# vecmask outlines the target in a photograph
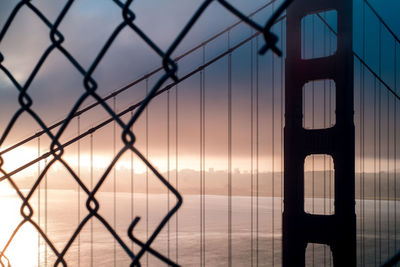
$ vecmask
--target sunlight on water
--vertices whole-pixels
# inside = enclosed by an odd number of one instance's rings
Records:
[[[38,258],[38,235],[36,229],[29,223],[25,223],[19,230],[13,238],[1,259],[2,263],[6,266],[21,267],[37,266]],[[22,217],[19,213],[21,202],[17,198],[9,196],[5,197],[2,193],[1,202],[2,218],[0,221],[0,246],[2,250],[6,246],[7,242],[16,228],[22,221]]]
[[[251,254],[255,264],[257,253],[260,266],[281,266],[281,214],[282,202],[280,198],[258,197],[258,234],[256,222],[256,202],[253,198],[253,240],[251,236],[251,197],[234,196],[232,200],[232,262],[239,266],[251,266]],[[176,234],[176,217],[172,218],[169,225],[165,227],[151,246],[159,252],[175,261],[178,254],[179,263],[183,266],[198,266],[200,257],[200,195],[184,195],[184,204],[179,212],[179,230]],[[48,225],[47,232],[51,241],[59,252],[63,249],[78,225],[78,211],[77,192],[72,190],[48,190],[48,203],[41,202],[40,227],[45,230],[44,210],[48,216]],[[134,216],[141,216],[140,221],[134,231],[135,236],[144,241],[146,240],[146,220],[148,224],[148,234],[150,235],[167,211],[167,195],[149,195],[148,201],[149,217],[146,219],[146,195],[137,193],[133,199],[129,193],[117,193],[116,198],[116,226],[117,232],[128,246],[133,246],[125,234],[131,221],[131,201],[134,201]],[[93,228],[90,222],[85,225],[79,236],[68,250],[64,259],[69,266],[78,266],[78,258],[81,266],[91,266],[91,252],[93,248],[93,266],[114,266],[114,239],[98,220],[93,220]],[[227,196],[207,195],[205,199],[205,245],[206,265],[214,267],[216,262],[222,266],[227,265],[228,253],[227,210]],[[44,239],[38,236],[37,230],[27,221],[18,231],[1,259],[4,266],[22,267],[54,265],[56,258],[50,247],[45,245]],[[374,209],[377,203],[372,200],[365,200],[363,205],[367,219],[364,223],[363,247],[365,262],[374,262],[375,248],[374,244],[380,245],[383,252],[382,260],[386,259],[386,253],[394,253],[393,215],[386,211],[394,210],[393,201],[381,202],[382,231],[375,234]],[[0,199],[2,215],[0,222],[0,250],[2,250],[15,229],[22,220],[20,213],[21,200],[11,190],[2,188]],[[100,192],[96,197],[100,203],[99,213],[113,226],[113,192]],[[307,252],[307,261],[319,266],[331,261],[323,256],[330,255],[329,249],[311,245]],[[116,266],[128,266],[131,262],[124,250],[116,243]],[[88,214],[85,206],[86,196],[81,192],[80,221]],[[38,223],[38,199],[32,198],[31,203],[34,210],[33,220]],[[165,265],[149,254],[148,261],[149,266]],[[314,198],[316,209],[324,209],[324,199]],[[145,255],[140,261],[144,266],[148,260]],[[358,230],[358,247],[361,247],[360,230]],[[170,209],[173,205],[175,200],[171,195]],[[139,250],[139,246],[134,246],[135,253]],[[360,227],[360,217],[358,217],[358,227]],[[390,225],[390,233],[385,227]],[[356,210],[360,208],[358,200]],[[389,223],[385,221],[388,217],[391,221]],[[40,239],[40,251],[37,250]]]

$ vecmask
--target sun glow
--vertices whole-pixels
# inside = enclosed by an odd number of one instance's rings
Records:
[[[26,223],[20,228],[15,236],[14,236],[6,249],[5,248],[15,229],[23,220],[19,212],[21,203],[15,195],[5,195],[1,193],[0,197],[2,205],[1,206],[2,220],[0,220],[0,251],[3,251],[4,255],[0,259],[4,266],[21,267],[37,266],[38,258],[38,233],[34,227],[30,223]],[[10,189],[4,189],[3,185],[0,190],[3,192],[10,192]]]
[[[10,172],[35,159],[38,157],[37,149],[36,149],[32,147],[18,147],[2,155],[4,162],[3,168],[6,172]]]
[[[38,256],[38,235],[36,231],[33,226],[28,223],[26,223],[18,232],[7,249],[4,254],[8,261],[2,263],[7,263],[11,266],[16,267],[20,266],[22,267],[37,266]]]

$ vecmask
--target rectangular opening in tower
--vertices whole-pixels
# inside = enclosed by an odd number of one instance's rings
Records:
[[[305,266],[333,266],[333,261],[332,254],[331,250],[329,246],[324,244],[310,243],[308,243],[306,249],[305,264],[306,262]]]
[[[313,214],[329,215],[334,214],[334,165],[332,157],[330,155],[322,154],[310,155],[306,157],[304,165],[304,197],[304,210],[306,213]]]
[[[318,80],[314,81],[310,81],[303,86],[303,128],[308,129],[323,129],[332,127],[336,122],[335,110],[336,102],[336,91],[335,82],[332,80]]]
[[[301,37],[302,41],[301,48],[301,55],[302,59],[307,59],[327,57],[332,55],[336,53],[337,47],[337,39],[336,35],[337,29],[337,10],[330,10],[322,12],[310,14],[302,18],[301,25]]]

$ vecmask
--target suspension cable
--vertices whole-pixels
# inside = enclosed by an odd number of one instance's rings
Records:
[[[114,167],[113,170],[113,225],[114,229],[117,229],[117,207],[116,198],[117,182],[116,167]],[[116,122],[114,119],[113,126],[113,158],[115,158],[116,154]],[[115,239],[114,238],[113,251],[113,255],[114,265],[115,267],[117,262],[116,253],[116,247],[117,243]],[[112,98],[113,102],[113,110],[116,114],[117,113],[116,106],[116,98],[115,96]]]
[[[232,266],[232,68],[231,63],[232,65],[232,57],[231,52],[228,56],[228,266]],[[228,49],[230,49],[230,32],[228,32]]]
[[[81,192],[79,184],[77,187],[77,199],[78,197],[77,203],[78,201],[77,210],[77,225],[79,225],[81,221],[81,217],[80,213],[81,213],[80,207],[81,201]],[[80,140],[78,140],[77,144],[78,148],[77,159],[78,176],[81,177],[81,167],[80,169],[81,153]],[[80,257],[81,249],[81,239],[79,234],[78,236],[78,253],[77,251],[78,257],[78,267],[80,266],[80,261],[81,261]],[[78,137],[81,133],[80,132],[80,116],[78,116],[77,119],[77,133]]]
[[[93,133],[91,133],[90,136],[90,186],[91,192],[93,189],[93,148]],[[91,219],[90,222],[90,263],[91,267],[93,267],[94,252],[93,243],[93,219]]]
[[[283,132],[284,126],[284,76],[283,78],[284,72],[284,62],[285,60],[283,56],[282,56],[280,60],[281,69],[280,72],[280,89],[281,93],[280,98],[280,122],[281,120],[280,129],[280,141],[281,145],[280,147],[281,151],[280,154],[281,158],[280,163],[280,214],[283,214],[283,203],[284,187],[283,183],[284,183],[283,177],[284,161],[284,130]],[[283,22],[281,22],[281,26],[280,30],[281,36],[281,51],[284,51],[284,45],[283,38],[284,34],[283,27]]]
[[[382,127],[381,123],[382,107],[382,96],[381,85],[379,82],[378,87],[379,85],[378,110],[378,124],[379,122],[378,131],[378,167],[379,189],[379,219],[378,223],[379,233],[379,265],[382,261],[382,238],[381,240],[382,234],[382,211],[381,213],[382,205],[382,177],[381,173],[382,169],[382,163],[381,159],[382,155],[382,135],[381,131],[382,131],[381,127]],[[382,47],[382,28],[380,23],[379,30],[379,50],[378,54],[379,60],[379,67],[378,74],[380,78],[381,76],[381,71],[382,57],[381,53]]]
[[[323,156],[323,214],[326,215],[326,173],[327,171],[326,166],[326,162],[327,158],[325,153]],[[324,102],[323,109],[323,125],[324,129],[330,127],[326,125],[326,96],[326,80],[323,80],[323,104]],[[323,34],[323,56],[325,57],[327,56],[326,49],[326,40],[327,34],[326,27],[324,27]],[[324,246],[324,266],[326,266],[327,252],[327,248],[328,247]],[[324,12],[324,19],[326,19],[326,12]]]
[[[40,227],[41,223],[41,188],[39,185],[38,190],[38,224]],[[41,245],[40,247],[41,240],[41,236],[39,232],[38,235],[38,266],[40,266],[41,254]],[[38,136],[37,141],[37,157],[40,157],[40,136]],[[37,174],[39,178],[41,171],[40,164],[40,160],[37,165]]]
[[[314,215],[315,211],[315,156],[314,153],[311,157],[312,161],[312,212]],[[315,126],[315,81],[313,81],[312,83],[311,81],[312,91],[312,112],[311,110],[312,118],[312,127],[314,130]],[[312,28],[311,32],[312,38],[312,58],[316,57],[315,56],[315,16],[312,16]],[[315,261],[315,245],[316,244],[312,243],[312,264],[314,267]]]
[[[366,63],[364,59],[359,56],[354,50],[353,52],[353,56],[359,60],[365,68],[367,68],[370,73],[388,90],[390,91],[393,96],[399,100],[400,100],[400,95],[396,92],[381,78],[379,74],[378,74]],[[337,35],[337,33],[329,24],[326,20],[319,15],[321,14],[316,13],[317,17],[322,20],[322,21],[328,28],[328,29],[336,35]]]
[[[167,91],[167,114],[166,112],[167,120],[167,178],[168,184],[170,181],[170,91]],[[168,221],[167,226],[167,255],[169,259],[170,257],[170,221]],[[167,212],[169,212],[170,208],[170,192],[171,191],[167,190]]]
[[[395,239],[394,246],[394,250],[397,251],[397,173],[397,169],[396,171],[397,165],[397,134],[396,136],[397,128],[397,107],[396,103],[397,103],[396,99],[394,99],[394,150],[394,202],[394,241]],[[397,93],[397,46],[395,42],[394,65],[394,75],[395,73],[394,82],[394,89]]]
[[[368,5],[368,6],[378,19],[381,23],[388,31],[396,41],[398,43],[400,43],[400,39],[397,36],[388,25],[379,14],[373,7],[369,2],[368,0],[364,0],[363,2]]]
[[[275,223],[274,225],[275,214],[274,209],[275,203],[274,199],[275,195],[274,196],[275,184],[275,141],[275,105],[275,58],[273,54],[271,54],[271,62],[272,66],[271,77],[272,88],[271,105],[272,122],[271,133],[271,137],[272,159],[272,167],[271,169],[272,173],[272,177],[271,186],[272,196],[271,200],[272,204],[271,210],[272,214],[271,218],[272,242],[271,258],[273,267],[275,263],[274,258],[275,241],[274,243],[274,231]],[[272,5],[272,12],[274,12],[274,5]]]
[[[134,188],[135,190],[134,183],[134,155],[132,150],[131,149],[130,156],[130,176],[131,180],[130,197],[131,211],[130,218],[132,222],[134,218],[134,209],[135,205],[134,198]],[[131,241],[131,247],[133,253],[134,251],[134,243],[135,242]],[[130,114],[131,118],[133,115],[133,111],[131,111]],[[133,129],[133,126],[132,127]]]
[[[146,240],[148,240],[149,236],[149,169],[146,165]],[[149,152],[149,118],[148,114],[149,106],[146,108],[145,115],[145,120],[146,126],[145,124],[146,137],[145,141],[146,151],[146,158],[148,158]],[[146,91],[145,95],[148,95],[149,88],[148,79],[146,79]],[[146,266],[150,265],[149,264],[149,260],[148,253],[146,253]]]
[[[44,231],[47,236],[48,230],[48,178],[47,171],[44,178],[45,192],[45,224]],[[45,247],[45,267],[47,267],[48,259],[48,245],[46,242]],[[45,166],[47,166],[47,159],[45,159]]]
[[[205,64],[200,66],[196,69],[192,71],[184,76],[178,79],[177,81],[165,86],[163,89],[158,90],[154,97],[160,95],[169,90],[179,83],[187,79],[210,65],[211,65],[235,50],[241,47],[252,39],[260,35],[260,33],[256,33],[242,41],[234,46],[228,51],[224,52],[210,60]],[[61,145],[53,151],[57,151],[70,145],[80,139],[92,133],[110,123],[113,122],[113,119],[109,119],[91,128],[81,135],[70,140]],[[12,171],[7,174],[0,177],[0,182],[9,177],[36,163],[41,160],[50,156],[50,153],[45,153],[39,158],[35,159]],[[120,117],[129,112],[135,109],[142,104],[142,100],[130,106],[119,113],[115,116]],[[276,20],[276,24],[286,18],[286,15],[285,15]],[[10,151],[9,149],[6,150]]]
[[[179,123],[178,113],[179,109],[178,108],[178,99],[179,101],[178,94],[179,90],[178,89],[178,82],[175,86],[175,173],[175,186],[178,191],[179,189],[179,171],[178,173],[179,162],[178,137],[179,139],[178,132],[178,121]],[[179,209],[176,213],[175,237],[175,242],[176,242],[175,246],[176,254],[176,262],[178,265],[179,259]]]
[[[184,58],[193,53],[207,44],[213,41],[227,32],[232,29],[245,22],[238,20],[237,22],[229,26],[222,31],[214,35],[205,41],[198,45],[192,48],[180,55],[176,57],[173,61],[177,62]],[[134,86],[144,81],[157,73],[164,68],[161,66],[149,72],[138,79],[114,91],[110,94],[102,98],[104,102],[116,96]],[[42,130],[23,140],[1,151],[0,150],[0,155],[2,155],[46,133],[46,131]],[[101,103],[96,101],[96,102],[85,107],[75,113],[72,118],[76,117],[92,109]],[[249,14],[249,17],[253,16],[257,14],[272,4],[277,0],[272,0],[265,4]],[[48,127],[48,130],[51,130],[55,128],[64,124],[65,120],[61,120]],[[283,15],[280,19],[276,19],[275,23],[279,22],[283,18],[287,16]],[[260,34],[259,32],[256,34]]]
[[[254,41],[252,38],[250,45],[250,134],[251,138],[250,142],[251,166],[251,172],[250,170],[251,180],[250,182],[251,186],[251,216],[250,222],[251,220],[251,227],[250,225],[251,231],[251,267],[253,267],[254,257],[254,230],[253,228],[254,224],[253,219],[254,221],[254,206],[253,202],[254,188],[253,182],[254,184],[254,91],[253,85],[254,73],[254,64],[253,60],[254,56]],[[253,34],[253,30],[251,28],[251,35]]]
[[[202,72],[202,155],[203,171],[202,188],[203,196],[202,205],[203,203],[202,210],[203,210],[202,215],[203,239],[202,244],[203,242],[203,262],[205,266],[206,260],[206,229],[205,225],[206,207],[205,209],[206,203],[206,191],[205,193],[206,187],[205,189],[206,184],[205,179],[206,181],[205,172],[205,129],[206,125],[205,112],[205,67]],[[206,46],[204,45],[202,49],[202,62],[204,66],[205,62]]]
[[[260,265],[259,264],[259,56],[260,55],[256,54],[256,266]],[[256,51],[260,50],[259,49],[258,37],[256,37]]]
[[[364,244],[365,240],[364,237],[365,213],[364,215],[365,208],[364,197],[365,199],[364,190],[364,181],[365,177],[364,172],[365,172],[364,167],[364,153],[365,149],[364,136],[365,127],[364,120],[364,80],[363,69],[361,64],[359,64],[359,71],[360,79],[359,83],[360,90],[359,94],[360,108],[360,130],[359,134],[360,142],[360,175],[359,173],[360,179],[360,212],[361,216],[360,229],[361,234],[360,237],[361,241],[360,243],[361,265],[363,264],[364,258]]]
[[[199,88],[200,92],[199,93],[200,99],[199,103],[200,105],[199,110],[200,108],[199,115],[199,126],[200,132],[199,139],[200,137],[199,144],[200,160],[199,165],[200,163],[199,170],[199,219],[200,219],[199,223],[200,229],[199,228],[200,248],[199,246],[200,254],[200,265],[201,267],[205,265],[203,261],[203,206],[203,189],[202,185],[203,175],[203,161],[202,163],[203,157],[203,147],[202,143],[203,139],[202,135],[203,133],[202,127],[203,129],[203,102],[202,104],[203,98],[203,85],[202,87],[203,78],[202,80],[203,70],[201,70],[199,74]]]

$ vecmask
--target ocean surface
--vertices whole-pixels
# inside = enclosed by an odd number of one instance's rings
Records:
[[[202,198],[198,195],[185,195],[183,205],[177,215],[172,218],[152,244],[152,248],[183,266],[199,266],[203,259],[208,266],[227,266],[229,253],[228,212],[228,196],[207,195]],[[232,201],[231,253],[233,266],[281,266],[281,216],[283,205],[281,198],[263,197],[247,197],[233,196]],[[357,220],[357,249],[359,266],[377,266],[400,249],[399,202],[364,200],[356,202]],[[137,253],[140,247],[132,244],[127,236],[128,226],[135,216],[139,216],[140,220],[134,231],[134,235],[143,241],[152,234],[156,226],[175,202],[173,195],[154,195],[121,193],[100,192],[96,197],[100,204],[99,214],[113,227],[124,242]],[[87,197],[84,193],[71,190],[42,190],[34,194],[30,202],[34,210],[33,218],[47,235],[56,248],[61,251],[76,230],[79,222],[88,214],[85,204]],[[84,227],[67,252],[65,258],[68,266],[128,266],[131,262],[130,258],[98,219],[92,218]],[[11,266],[54,266],[55,254],[31,224],[27,222],[18,231],[6,251],[2,261],[7,267],[7,258]],[[0,194],[0,200],[2,213],[0,223],[0,250],[2,250],[15,229],[22,220],[20,209],[22,202],[14,192]],[[332,263],[329,248],[316,244],[307,246],[306,261],[308,266],[328,266]],[[320,199],[306,199],[306,206],[315,213],[326,214],[332,213],[332,201]],[[142,266],[166,266],[151,254],[145,254],[141,259]],[[204,214],[201,207],[203,201]]]

